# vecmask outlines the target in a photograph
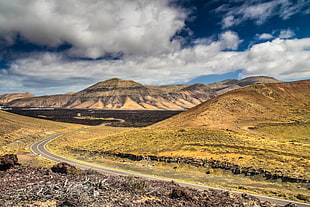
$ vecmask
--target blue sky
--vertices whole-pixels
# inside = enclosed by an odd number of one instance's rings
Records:
[[[211,1],[195,0],[118,0],[114,1],[106,0],[96,1],[70,0],[58,1],[28,0],[26,5],[24,0],[2,0],[0,4],[0,94],[19,92],[30,92],[37,95],[55,94],[81,90],[97,82],[116,77],[133,80],[145,84],[179,84],[191,82],[212,82],[230,78],[242,78],[258,75],[271,76],[281,80],[296,80],[310,78],[310,2],[306,0],[228,0],[224,1],[216,0]]]

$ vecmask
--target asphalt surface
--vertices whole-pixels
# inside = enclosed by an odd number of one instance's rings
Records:
[[[132,173],[124,171],[101,167],[86,163],[73,160],[54,154],[47,150],[46,145],[51,141],[65,134],[75,132],[80,130],[75,130],[68,132],[54,135],[33,144],[30,148],[33,153],[37,155],[45,158],[52,161],[57,162],[65,162],[69,164],[85,170],[94,170],[104,174],[120,175],[127,176],[134,176],[149,179],[166,181],[170,182],[171,179],[160,178],[147,175]],[[254,194],[246,193],[253,196],[258,198],[262,201],[268,201],[275,204],[280,205],[285,205],[291,203],[295,204],[299,207],[310,207],[310,204],[304,203],[288,200]],[[212,187],[201,185],[184,182],[178,181],[174,181],[181,185],[186,187],[193,188],[201,190],[209,190],[211,189],[223,191],[227,191],[227,190],[219,188]],[[241,194],[245,192],[234,191],[230,192],[239,193]],[[82,130],[84,129],[79,129]]]

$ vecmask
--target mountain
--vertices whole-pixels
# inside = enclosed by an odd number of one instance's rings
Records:
[[[13,107],[31,107],[78,108],[101,109],[137,110],[183,110],[188,109],[228,91],[239,88],[243,86],[259,82],[266,83],[279,81],[273,78],[260,76],[261,77],[252,77],[239,80],[231,79],[220,82],[209,84],[199,84],[175,85],[153,86],[148,86],[129,80],[123,80],[116,78],[97,83],[77,93],[60,95],[44,96],[11,101],[6,105]]]
[[[14,100],[19,99],[31,97],[35,97],[33,94],[29,93],[9,93],[11,94],[6,94],[0,95],[0,105],[4,105]]]
[[[160,123],[153,125],[156,128],[210,128],[235,128],[242,127],[257,123],[272,123],[309,121],[310,117],[310,79],[300,81],[290,82],[272,83],[264,84],[260,83],[251,85],[231,91],[212,99]]]
[[[72,95],[70,94],[61,94],[59,95],[42,96],[36,97],[30,97],[21,99],[17,99],[10,102],[6,104],[6,106],[15,107],[45,107],[60,108],[67,104],[70,99],[71,99]]]
[[[113,109],[144,110],[142,109],[151,110],[181,110],[192,107],[216,95],[209,87],[203,84],[185,85],[154,86],[145,86],[139,83],[132,81],[116,79],[117,78],[98,83],[73,95],[71,100],[67,103],[66,107],[73,108],[90,108]]]
[[[77,154],[81,157],[98,155],[99,158],[104,154],[134,161],[153,160],[157,162],[174,163],[176,168],[183,168],[184,164],[194,166],[193,172],[199,171],[197,167],[205,168],[207,174],[219,175],[217,169],[229,170],[234,174],[243,174],[247,177],[254,176],[251,182],[253,186],[249,187],[249,180],[245,181],[247,189],[257,189],[258,183],[254,184],[257,180],[259,174],[259,186],[263,186],[258,191],[264,192],[269,184],[264,179],[273,180],[280,179],[285,182],[298,183],[310,181],[309,164],[310,150],[309,146],[310,142],[309,132],[310,122],[310,80],[293,82],[267,83],[266,84],[258,83],[227,92],[188,110],[165,120],[144,128],[134,129],[106,136],[99,132],[96,138],[91,131],[92,139],[85,138],[85,134],[73,135],[68,145],[68,139],[57,139],[57,146],[67,154]],[[283,184],[280,191],[268,188],[272,192],[278,192],[290,190],[292,196],[301,189],[290,186],[288,190]],[[242,181],[238,180],[235,186],[243,186]],[[227,85],[231,80],[216,84]],[[223,172],[221,179],[225,177]],[[310,189],[304,188],[305,192]]]

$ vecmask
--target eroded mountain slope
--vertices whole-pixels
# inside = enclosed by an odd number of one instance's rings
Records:
[[[240,80],[236,80],[232,79],[211,84],[198,84],[176,85],[154,86],[146,86],[130,80],[123,80],[115,78],[98,83],[74,94],[70,94],[46,96],[16,100],[8,103],[9,106],[14,107],[37,107],[70,108],[108,109],[133,110],[183,110],[191,108],[199,104],[227,91],[257,82],[279,82],[278,80],[268,77],[251,77]]]
[[[236,128],[251,124],[262,122],[289,122],[310,120],[310,80],[303,80],[303,81],[262,84],[255,84],[231,91],[199,105],[189,110],[167,120],[157,124],[152,127],[164,127],[175,128],[190,127],[199,128],[203,127],[222,128]]]

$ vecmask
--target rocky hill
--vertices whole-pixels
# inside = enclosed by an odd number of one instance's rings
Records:
[[[11,94],[6,94],[0,95],[0,105],[4,105],[14,100],[26,98],[31,97],[35,97],[33,94],[29,93],[9,93]]]
[[[310,115],[310,80],[302,80],[302,81],[261,84],[255,84],[231,91],[224,94],[199,105],[189,110],[153,126],[154,127],[160,127],[177,128],[190,127],[199,128],[203,127],[228,128],[236,128],[261,122],[261,123],[272,122],[278,123],[281,122],[300,122],[309,121]]]
[[[122,80],[116,78],[100,82],[81,91],[73,94],[56,95],[28,98],[11,101],[6,105],[13,107],[38,107],[71,108],[107,109],[134,110],[183,110],[188,109],[228,91],[239,88],[243,86],[259,82],[259,83],[280,82],[272,77],[250,77],[240,80],[231,79],[220,82],[209,84],[166,85],[164,86],[146,86],[130,80]]]

